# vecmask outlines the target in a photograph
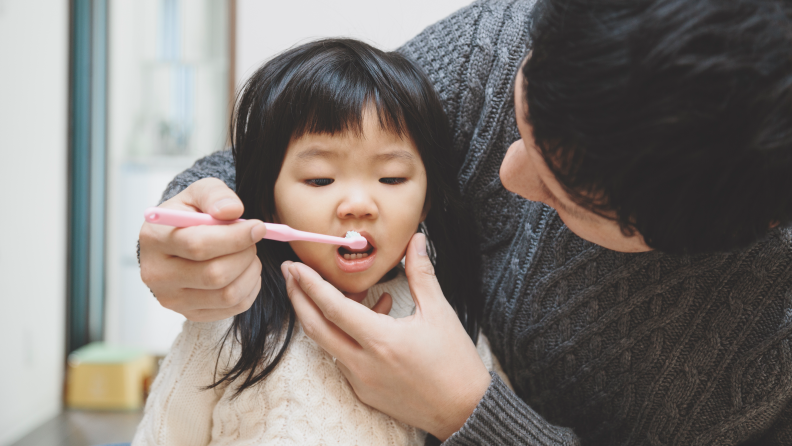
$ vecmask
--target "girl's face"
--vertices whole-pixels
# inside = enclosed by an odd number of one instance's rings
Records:
[[[349,295],[362,293],[376,283],[402,260],[409,241],[426,215],[427,178],[425,169],[416,147],[411,140],[381,129],[375,112],[367,112],[364,117],[362,136],[350,132],[331,136],[324,134],[307,134],[290,142],[274,189],[276,208],[275,221],[301,230],[343,237],[349,231],[357,231],[369,241],[368,247],[356,252],[334,245],[298,241],[290,242],[291,247],[303,262],[317,271],[329,282]],[[351,297],[361,300],[366,294]]]

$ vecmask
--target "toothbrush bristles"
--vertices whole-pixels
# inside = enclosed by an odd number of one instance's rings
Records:
[[[346,239],[351,241],[347,244],[350,248],[357,249],[363,249],[368,243],[367,239],[361,236],[358,232],[354,231],[347,231],[345,238]]]

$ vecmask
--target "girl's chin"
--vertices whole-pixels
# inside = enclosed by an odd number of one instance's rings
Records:
[[[344,291],[343,293],[346,297],[359,303],[363,301],[366,298],[368,290],[362,290],[364,291],[354,292],[348,292]]]
[[[330,283],[347,296],[355,294],[363,293],[367,292],[369,288],[378,282],[375,280],[367,280],[361,277],[355,278],[343,278],[340,280]]]

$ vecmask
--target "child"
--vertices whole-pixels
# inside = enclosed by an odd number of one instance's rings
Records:
[[[244,218],[288,224],[297,229],[340,236],[353,229],[370,241],[362,251],[309,242],[286,243],[263,240],[256,246],[261,265],[261,291],[251,309],[231,319],[210,323],[186,322],[155,382],[133,445],[211,445],[296,444],[423,445],[427,434],[360,403],[332,358],[302,332],[288,298],[280,266],[285,260],[302,261],[350,298],[372,308],[385,292],[392,297],[391,317],[409,317],[415,308],[400,262],[411,237],[419,230],[427,234],[429,252],[445,295],[475,343],[481,306],[473,231],[460,200],[455,177],[462,161],[452,151],[447,119],[432,85],[418,67],[399,54],[383,52],[354,40],[324,40],[296,47],[267,62],[248,81],[237,103],[232,151],[236,166],[236,191],[245,206]],[[490,370],[497,368],[485,339],[479,340],[479,353]]]

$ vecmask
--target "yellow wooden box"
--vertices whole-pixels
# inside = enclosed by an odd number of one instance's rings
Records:
[[[66,402],[67,406],[73,408],[97,410],[130,410],[139,409],[143,406],[146,383],[151,380],[155,367],[155,361],[152,356],[135,349],[107,345],[103,343],[92,343],[77,350],[69,355],[67,371]]]

